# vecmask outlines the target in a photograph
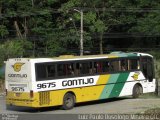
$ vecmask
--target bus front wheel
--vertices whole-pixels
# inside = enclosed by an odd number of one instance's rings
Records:
[[[62,108],[65,110],[72,109],[74,107],[75,103],[75,96],[71,93],[67,93],[64,95]]]
[[[140,89],[142,89],[141,86],[140,87],[137,83],[133,88],[133,95],[132,93],[133,98],[138,98],[140,95],[142,90]]]

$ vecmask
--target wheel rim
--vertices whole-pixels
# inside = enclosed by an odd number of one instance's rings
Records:
[[[138,91],[140,91],[139,88],[140,87],[137,87],[136,92],[136,93],[138,96],[140,92]]]
[[[71,107],[73,104],[73,99],[71,98],[67,98],[65,102],[65,103],[67,107]]]

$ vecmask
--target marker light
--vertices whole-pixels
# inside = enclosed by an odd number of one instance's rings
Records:
[[[33,90],[30,90],[30,98],[33,98],[34,94],[33,95]]]

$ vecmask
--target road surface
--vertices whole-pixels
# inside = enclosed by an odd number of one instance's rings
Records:
[[[148,109],[153,108],[159,107],[160,105],[160,99],[158,98],[146,98],[148,99],[141,98],[137,99],[133,99],[129,97],[122,98],[118,98],[105,100],[91,102],[83,103],[76,105],[73,109],[69,110],[63,110],[59,108],[61,107],[55,107],[45,108],[38,110],[28,108],[20,107],[9,107],[9,109],[6,109],[5,100],[6,99],[2,96],[0,96],[0,112],[1,114],[5,113],[10,114],[28,114],[26,113],[33,114],[73,114],[102,114],[128,114],[141,113]]]

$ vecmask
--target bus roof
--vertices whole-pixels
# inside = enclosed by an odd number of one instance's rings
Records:
[[[57,61],[61,61],[68,60],[66,61],[71,60],[78,60],[91,59],[95,59],[110,58],[114,58],[129,57],[144,56],[148,56],[153,57],[152,55],[144,53],[132,52],[121,52],[117,51],[119,52],[111,52],[110,54],[96,55],[86,55],[82,56],[66,55],[62,55],[58,57],[48,58],[50,57],[46,58],[13,58],[8,60],[11,60],[18,59],[31,61],[38,62],[42,62]]]

